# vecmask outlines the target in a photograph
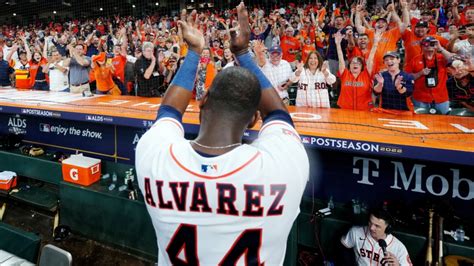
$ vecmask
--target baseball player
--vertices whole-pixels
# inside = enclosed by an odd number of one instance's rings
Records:
[[[403,243],[390,233],[392,221],[390,214],[386,211],[382,209],[376,209],[370,212],[368,226],[353,226],[346,235],[341,238],[341,242],[346,248],[354,250],[357,265],[375,265],[373,266],[384,265],[397,266],[412,265],[409,255],[406,248]],[[385,252],[379,243],[379,240],[384,240],[386,245]]]
[[[202,34],[195,24],[196,10],[186,17],[185,10],[178,24],[189,47],[188,53],[162,101],[157,120],[153,127],[143,135],[136,148],[136,166],[140,188],[144,196],[147,208],[156,232],[159,251],[158,265],[282,265],[284,258],[288,234],[299,212],[299,205],[309,174],[308,158],[291,118],[276,92],[255,63],[247,50],[250,36],[247,10],[242,2],[237,8],[240,32],[232,31],[231,48],[241,67],[232,67],[225,69],[216,76],[210,88],[200,103],[200,130],[196,139],[191,141],[185,139],[181,119],[192,96],[192,90],[201,52],[205,42]],[[244,132],[255,124],[258,118],[257,109],[262,116],[263,124],[257,140],[250,145],[240,143]]]

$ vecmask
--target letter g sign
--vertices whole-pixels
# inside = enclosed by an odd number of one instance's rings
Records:
[[[70,171],[70,178],[73,180],[77,181],[79,179],[78,174],[78,169],[72,168]]]

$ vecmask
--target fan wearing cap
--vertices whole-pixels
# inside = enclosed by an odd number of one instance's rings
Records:
[[[7,56],[7,61],[11,62],[11,64],[15,71],[15,82],[14,86],[19,89],[31,89],[31,85],[30,70],[30,66],[26,51],[24,50],[19,51],[19,46],[16,44],[14,44],[10,52]],[[12,54],[17,53],[18,50],[19,59],[20,60],[16,60],[12,58]]]
[[[374,91],[375,95],[380,95],[381,107],[385,109],[404,110],[409,110],[407,102],[413,91],[414,80],[412,75],[406,72],[400,70],[400,55],[396,52],[389,52],[383,56],[385,66],[387,71],[382,72],[375,75],[374,85]]]
[[[113,82],[113,77],[115,70],[112,64],[107,63],[107,57],[105,52],[101,52],[96,56],[94,56],[92,60],[94,65],[93,70],[94,68],[94,74],[97,84],[97,94],[103,94],[120,95],[121,92],[117,85]]]
[[[437,22],[433,22],[433,13],[429,10],[423,10],[421,13],[421,19],[413,18],[411,20],[411,27],[414,28],[415,28],[418,22],[425,22],[428,26],[428,34],[433,35],[435,35],[437,31],[437,27],[436,26]]]
[[[355,20],[355,24],[356,28],[359,33],[366,33],[369,37],[371,43],[374,43],[375,34],[381,34],[380,42],[377,49],[374,60],[374,69],[376,73],[381,69],[383,69],[383,57],[386,53],[390,51],[394,51],[398,49],[397,44],[398,41],[401,37],[401,30],[407,27],[405,23],[399,23],[399,25],[389,30],[387,20],[384,18],[378,18],[376,22],[374,30],[366,28],[362,24],[361,14],[362,10],[362,5],[357,5],[356,10]],[[396,21],[400,20],[394,7],[391,3],[387,8],[391,15]],[[407,8],[406,4],[404,8]]]
[[[405,58],[404,62],[408,62],[409,60],[422,53],[420,43],[421,40],[427,36],[431,36],[437,39],[444,48],[449,44],[448,40],[437,35],[430,34],[429,23],[423,20],[420,20],[414,25],[413,30],[405,28],[400,25],[400,31],[402,34],[402,38],[405,49]],[[407,8],[403,6],[403,18],[404,24],[408,24],[410,14]],[[398,22],[401,23],[401,21]]]
[[[416,108],[423,108],[428,109],[432,112],[438,112],[446,115],[449,111],[449,100],[446,85],[447,77],[447,68],[446,70],[447,61],[454,55],[443,48],[435,38],[428,36],[421,41],[422,50],[422,54],[415,57],[407,64],[406,71],[414,75],[415,83],[415,88],[413,94],[413,103]],[[438,52],[439,49],[441,53]]]
[[[373,60],[381,38],[380,34],[377,34],[368,59],[364,67],[364,59],[360,57],[354,57],[349,63],[349,69],[346,68],[341,45],[343,36],[339,31],[334,35],[339,61],[339,70],[338,74],[341,81],[341,89],[339,98],[337,103],[339,107],[343,109],[362,110],[368,111],[373,107],[372,94],[372,81],[371,77],[373,68]]]
[[[259,59],[258,63],[261,68],[264,75],[268,78],[272,85],[278,93],[281,99],[285,102],[289,102],[289,96],[287,90],[291,83],[291,80],[294,76],[292,69],[290,65],[286,60],[282,59],[282,49],[278,46],[272,46],[269,50],[268,48],[269,59],[267,60],[264,55],[264,49],[257,49],[257,47],[254,47],[257,59]]]
[[[284,30],[284,34],[281,38],[281,49],[283,53],[283,57],[282,58],[291,64],[296,65],[296,53],[297,55],[300,51],[301,47],[300,41],[295,37],[294,36],[295,30],[292,26],[288,27]]]

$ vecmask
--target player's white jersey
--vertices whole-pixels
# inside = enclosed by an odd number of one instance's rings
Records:
[[[375,266],[382,265],[381,261],[384,257],[382,249],[376,240],[372,238],[367,226],[363,227],[357,226],[353,226],[346,235],[341,238],[341,242],[345,247],[354,249],[356,260],[358,265],[369,266]],[[401,241],[391,234],[388,234],[385,240],[387,244],[387,251],[393,253],[398,260],[401,266],[408,265],[412,265],[406,248]]]
[[[186,261],[189,265],[269,265],[282,265],[285,253],[288,234],[299,212],[299,205],[309,174],[309,164],[306,152],[295,129],[285,122],[277,120],[272,121],[263,126],[257,140],[251,145],[242,145],[227,153],[216,157],[205,157],[196,152],[184,137],[183,127],[177,120],[170,118],[162,118],[140,139],[136,152],[136,162],[139,185],[142,192],[157,235],[159,252],[158,257],[158,265],[168,265]]]

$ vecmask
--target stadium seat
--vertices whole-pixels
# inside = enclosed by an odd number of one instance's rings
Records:
[[[72,265],[72,255],[67,251],[50,244],[46,244],[42,249],[41,256],[40,254],[39,266],[48,266],[52,265],[59,266],[68,266]]]

